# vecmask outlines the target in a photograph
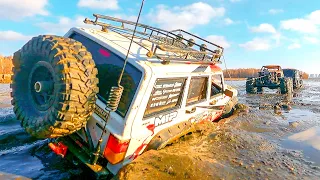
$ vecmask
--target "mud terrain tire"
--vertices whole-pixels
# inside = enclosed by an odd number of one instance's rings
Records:
[[[246,82],[246,92],[249,94],[256,94],[257,92],[257,88],[255,86],[255,82],[254,78],[248,78]]]
[[[293,91],[293,82],[291,78],[283,78],[281,79],[280,80],[280,93],[282,94],[286,94],[291,95]]]
[[[85,126],[93,111],[96,99],[96,94],[99,90],[97,86],[98,82],[97,76],[98,72],[93,61],[92,56],[81,43],[72,39],[55,36],[44,36],[46,35],[33,38],[18,51],[14,53],[13,62],[14,66],[13,70],[14,74],[12,78],[12,103],[17,119],[21,121],[21,126],[31,135],[37,138],[55,138],[71,134]]]
[[[294,86],[294,89],[299,89],[303,87],[303,80],[299,79],[301,80],[297,80],[296,86]]]

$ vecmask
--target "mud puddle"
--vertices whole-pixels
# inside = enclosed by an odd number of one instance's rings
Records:
[[[300,151],[307,160],[308,160],[316,166],[320,166],[320,127],[313,127],[311,128],[306,130],[292,135],[282,142],[282,146],[288,149],[294,149]]]

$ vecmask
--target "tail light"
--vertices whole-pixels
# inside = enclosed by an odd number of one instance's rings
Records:
[[[68,147],[61,142],[57,142],[59,143],[49,143],[48,145],[51,150],[58,155],[63,156],[61,157],[65,157],[66,153],[67,153]]]
[[[124,159],[127,149],[129,145],[129,141],[121,141],[117,139],[114,135],[110,134],[106,147],[104,151],[104,157],[112,164],[116,164],[120,162]]]

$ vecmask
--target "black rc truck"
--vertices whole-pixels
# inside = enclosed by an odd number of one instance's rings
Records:
[[[291,95],[293,90],[294,83],[292,77],[286,77],[281,67],[277,65],[269,65],[267,66],[263,66],[259,72],[258,73],[258,77],[251,77],[247,78],[246,85],[246,92],[249,94],[263,93],[263,88],[266,87],[270,89],[280,89],[280,93],[282,94],[286,94]]]

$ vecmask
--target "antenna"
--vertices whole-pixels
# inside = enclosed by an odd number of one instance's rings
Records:
[[[142,0],[141,6],[139,12],[136,23],[135,22],[135,26],[132,36],[129,47],[127,53],[123,67],[123,68],[118,81],[118,86],[120,86],[120,84],[125,68],[125,67],[127,63],[129,53],[133,42],[134,36],[136,32],[137,26],[139,22],[140,17],[144,4],[144,0]]]
[[[117,86],[115,86],[111,87],[110,93],[109,97],[107,101],[107,106],[108,110],[112,111],[116,111],[120,101],[123,91],[123,86],[120,85],[124,72],[128,59],[128,58],[133,41],[136,31],[137,27],[140,17],[144,4],[144,0],[142,0],[142,1],[137,19],[136,23],[135,24],[134,31],[133,31],[129,46],[124,63],[122,70],[119,77]]]
[[[142,0],[139,12],[133,33],[131,39],[129,46],[123,66],[122,70],[119,77],[117,86],[115,86],[111,87],[111,88],[108,99],[106,104],[108,112],[107,118],[109,119],[110,117],[110,113],[111,111],[114,112],[117,110],[123,91],[124,87],[120,85],[124,72],[128,59],[128,58],[133,41],[136,30],[140,17],[144,4],[144,0]],[[103,130],[101,133],[100,140],[99,138],[94,154],[93,152],[93,156],[91,158],[91,164],[96,165],[97,162],[100,154],[100,147],[102,143],[103,140],[102,139],[104,133],[106,129],[107,122],[106,120],[105,125]]]

